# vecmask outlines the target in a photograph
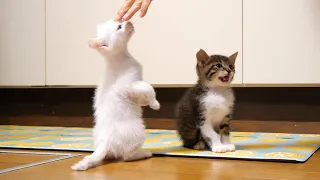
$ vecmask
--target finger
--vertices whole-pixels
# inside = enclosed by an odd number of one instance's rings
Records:
[[[133,15],[140,9],[142,4],[141,0],[140,1],[136,1],[131,7],[128,11],[123,17],[123,20],[126,21],[127,21],[132,18]]]
[[[117,21],[121,21],[121,20],[123,17],[132,6],[135,1],[136,0],[126,0],[118,12],[116,17],[115,20]]]
[[[140,17],[144,17],[146,14],[148,10],[148,8],[150,5],[152,0],[144,0],[141,7],[140,13]]]

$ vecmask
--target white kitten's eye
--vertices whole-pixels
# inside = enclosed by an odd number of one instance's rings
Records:
[[[123,27],[120,25],[122,24],[118,25],[117,30],[119,30]]]

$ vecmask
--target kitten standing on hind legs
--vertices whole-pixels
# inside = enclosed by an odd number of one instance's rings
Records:
[[[198,80],[195,86],[189,89],[183,96],[178,103],[176,108],[177,130],[180,137],[183,142],[183,146],[187,148],[191,148],[199,150],[205,149],[205,147],[209,147],[214,152],[226,152],[235,150],[235,146],[230,141],[230,124],[234,103],[234,96],[230,84],[232,82],[235,72],[235,61],[238,53],[237,52],[228,57],[221,55],[213,55],[209,56],[204,50],[200,49],[196,54],[197,60],[196,71],[198,76]]]
[[[160,108],[160,104],[156,99],[156,94],[152,86],[142,80],[142,67],[138,61],[131,56],[127,49],[127,45],[134,31],[134,26],[130,21],[121,23],[110,20],[97,26],[97,38],[89,40],[89,46],[97,51],[104,57],[106,65],[104,75],[96,90],[94,98],[94,110],[95,124],[93,129],[94,147],[94,151],[91,155],[87,156],[71,167],[74,170],[86,170],[96,165],[105,159],[121,159],[125,161],[133,161],[151,157],[151,152],[141,148],[145,139],[145,128],[142,116],[142,106],[149,106],[156,111]]]

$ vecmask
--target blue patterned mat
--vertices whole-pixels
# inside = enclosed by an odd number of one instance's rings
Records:
[[[296,134],[274,133],[244,132],[231,132],[231,140],[236,146],[236,152],[220,153],[214,153],[210,151],[198,151],[181,147],[182,144],[175,130],[155,130],[149,129],[145,131],[147,136],[144,146],[145,149],[151,150],[153,154],[182,156],[231,158],[242,159],[267,160],[304,162],[316,152],[320,145],[320,134]],[[21,148],[36,149],[59,150],[88,151],[93,151],[92,130],[91,128],[77,128],[55,127],[16,126],[0,126],[0,147],[7,148]]]

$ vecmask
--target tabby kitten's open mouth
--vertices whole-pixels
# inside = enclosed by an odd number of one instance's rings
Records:
[[[227,76],[219,77],[219,79],[223,82],[228,82],[229,80],[229,75],[225,75]]]

